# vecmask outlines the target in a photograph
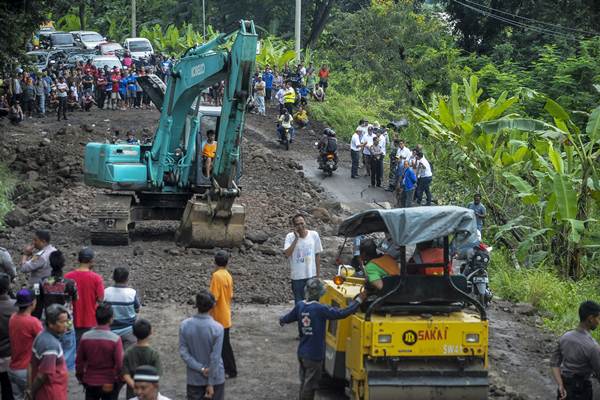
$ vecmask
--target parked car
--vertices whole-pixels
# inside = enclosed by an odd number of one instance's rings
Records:
[[[126,38],[123,44],[123,48],[130,53],[132,58],[137,59],[146,58],[154,54],[154,51],[152,45],[148,39],[144,38]]]
[[[74,39],[72,34],[65,32],[54,32],[49,35],[49,48],[54,49],[65,49],[72,48],[72,49],[76,48]]]
[[[31,52],[26,53],[29,59],[31,64],[34,65],[41,71],[48,68],[52,64],[60,62],[67,63],[68,55],[65,51],[61,50],[52,50],[50,51],[42,50],[29,51]]]
[[[92,63],[96,68],[101,69],[105,66],[112,70],[115,67],[122,70],[122,64],[118,57],[114,56],[97,55],[92,58]]]
[[[85,49],[93,50],[99,45],[106,42],[106,38],[96,32],[92,31],[70,31],[77,45]]]
[[[114,42],[107,42],[98,45],[98,49],[101,55],[112,55],[121,56],[124,51],[123,47],[118,43]]]
[[[96,55],[95,53],[91,52],[82,52],[84,53],[77,52],[79,53],[75,53],[69,54],[66,64],[67,67],[75,67],[77,63],[77,62],[81,62],[83,64],[87,62],[88,60],[93,59]]]

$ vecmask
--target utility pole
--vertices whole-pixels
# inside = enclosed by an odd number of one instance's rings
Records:
[[[203,43],[206,43],[206,23],[205,4],[205,0],[202,0],[202,6],[203,24]]]
[[[295,15],[295,42],[296,62],[299,63],[300,61],[301,38],[301,0],[296,0]]]
[[[131,15],[131,36],[133,37],[137,37],[136,28],[136,0],[132,0],[131,9],[132,14]]]

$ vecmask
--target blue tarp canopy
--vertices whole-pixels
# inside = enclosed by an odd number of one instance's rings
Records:
[[[343,221],[338,230],[338,235],[349,237],[377,232],[387,232],[391,237],[394,243],[401,246],[415,244],[432,240],[454,234],[459,234],[460,238],[454,237],[460,242],[477,242],[477,229],[475,213],[471,210],[463,207],[451,206],[431,206],[423,207],[367,210],[352,216]]]

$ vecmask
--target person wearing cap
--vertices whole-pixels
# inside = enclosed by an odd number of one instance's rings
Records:
[[[159,389],[159,375],[157,370],[153,366],[143,365],[136,368],[134,378],[134,390],[136,395],[137,396],[129,400],[170,400],[170,399],[160,394]]]
[[[366,291],[362,293],[344,309],[333,307],[319,303],[319,299],[325,294],[325,285],[319,278],[311,278],[305,286],[305,300],[298,302],[290,312],[279,319],[280,326],[287,324],[301,321],[302,336],[297,351],[300,373],[300,400],[314,400],[315,391],[318,387],[323,367],[323,362],[325,358],[325,344],[326,324],[327,320],[336,320],[343,319],[357,311],[359,306],[366,297]]]
[[[593,373],[596,378],[600,377],[600,347],[596,340],[592,337],[591,332],[597,329],[600,324],[600,304],[593,301],[586,301],[580,304],[578,312],[580,321],[577,328],[567,332],[561,336],[551,357],[550,363],[552,375],[558,386],[557,395],[558,399],[590,400],[594,399],[591,378]]]
[[[209,314],[224,327],[224,335],[222,355],[225,372],[229,378],[235,378],[237,375],[237,369],[229,335],[232,324],[231,317],[231,304],[233,297],[233,279],[227,268],[229,257],[228,251],[220,250],[216,252],[214,259],[216,267],[211,276],[210,291],[217,302]]]
[[[59,340],[60,336],[66,332],[69,319],[68,311],[64,306],[57,304],[53,304],[46,311],[45,329],[36,337],[33,343],[32,357],[30,366],[31,370],[29,381],[31,382],[26,392],[26,398],[38,400],[68,400],[68,383],[69,377],[62,347]]]
[[[96,326],[96,320],[95,311],[97,306],[104,298],[104,285],[102,277],[93,271],[94,253],[91,248],[85,247],[79,251],[78,258],[79,265],[75,270],[65,274],[65,278],[75,281],[78,298],[73,301],[73,316],[77,342],[79,342],[83,334],[92,328]]]
[[[49,261],[50,254],[56,250],[56,248],[50,244],[51,237],[48,231],[40,230],[35,232],[33,237],[32,244],[27,245],[24,249],[21,261],[21,265],[20,272],[30,274],[28,283],[32,288],[42,280],[51,275],[51,267]]]
[[[224,400],[225,373],[222,358],[222,349],[224,333],[224,328],[210,316],[209,312],[214,306],[216,302],[212,294],[207,289],[201,289],[196,296],[196,306],[199,313],[181,323],[179,334],[179,352],[187,367],[187,400],[199,400],[210,397],[214,400]]]
[[[17,311],[17,307],[15,305],[15,300],[11,299],[8,294],[10,287],[10,277],[6,274],[0,272],[0,387],[2,399],[8,399],[12,398],[12,394],[11,385],[8,372],[11,358],[11,343],[9,337],[9,321],[13,313]]]
[[[23,400],[27,386],[27,379],[28,367],[31,360],[33,344],[35,338],[43,329],[40,320],[32,316],[32,312],[36,306],[36,301],[33,292],[28,289],[22,289],[17,292],[15,305],[19,310],[10,317],[8,330],[9,334],[11,350],[11,360],[9,366],[8,374],[10,379],[12,390],[14,400]]]

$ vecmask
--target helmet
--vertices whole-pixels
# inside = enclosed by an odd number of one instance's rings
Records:
[[[325,128],[323,132],[323,135],[330,137],[335,137],[336,135],[335,131],[333,129],[329,128]]]

